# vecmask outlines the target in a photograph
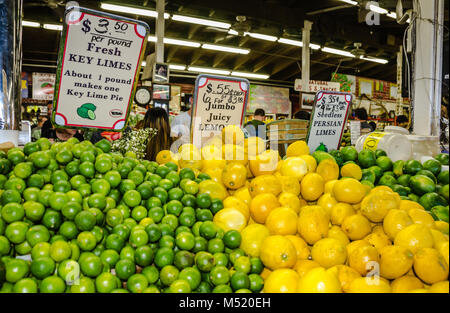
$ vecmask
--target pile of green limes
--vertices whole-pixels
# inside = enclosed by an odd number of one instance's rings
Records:
[[[122,155],[111,151],[111,144],[105,139],[94,145],[88,141],[79,142],[75,137],[63,143],[51,144],[45,137],[26,145],[23,149],[14,148],[0,155],[0,263],[4,263],[4,277],[0,276],[1,292],[82,293],[131,292],[135,293],[174,292],[261,292],[264,280],[259,276],[264,266],[259,258],[248,257],[240,247],[241,237],[239,232],[232,230],[225,232],[212,222],[214,214],[224,208],[221,200],[213,199],[207,194],[199,194],[198,182],[210,178],[204,174],[195,175],[194,171],[188,168],[179,169],[175,162],[159,165],[155,162],[136,159],[132,153]]]

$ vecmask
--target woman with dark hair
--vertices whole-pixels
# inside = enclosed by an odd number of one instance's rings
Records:
[[[149,139],[147,144],[146,155],[146,160],[155,160],[158,153],[162,150],[168,150],[171,144],[170,133],[170,128],[169,119],[166,111],[162,108],[150,108],[146,113],[144,118],[140,124],[138,128],[152,128],[157,130],[157,134]]]
[[[367,122],[368,118],[368,116],[367,112],[365,108],[358,108],[354,111],[355,115],[355,119],[361,121],[361,130],[363,130],[365,132],[371,132],[375,130],[376,128],[376,126],[374,127]]]

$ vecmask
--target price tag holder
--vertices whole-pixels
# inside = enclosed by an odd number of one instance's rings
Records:
[[[226,77],[201,74],[197,77],[195,85],[191,124],[191,143],[198,147],[202,147],[204,143],[216,135],[221,134],[222,129],[228,125],[235,125],[242,127],[247,106],[250,83],[247,79]]]
[[[328,151],[335,150],[339,148],[348,115],[348,111],[351,106],[352,95],[349,93],[329,91],[318,91],[315,97],[312,115],[308,130],[307,143],[311,152],[318,150]]]
[[[65,128],[90,128],[114,131],[122,131],[126,126],[140,69],[150,27],[144,22],[84,8],[78,7],[72,7],[65,11],[65,20],[59,52],[55,92],[52,115],[52,122],[56,127]]]

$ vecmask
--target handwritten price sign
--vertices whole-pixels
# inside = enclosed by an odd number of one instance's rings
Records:
[[[52,121],[57,127],[80,128],[96,128],[115,131],[120,131],[125,128],[141,62],[149,30],[148,25],[144,22],[83,8],[76,7],[66,10],[66,21],[61,42],[55,90],[56,94],[52,114]]]
[[[201,147],[205,141],[220,133],[225,126],[230,125],[235,125],[242,126],[243,120],[248,99],[249,81],[245,79],[205,75],[199,75],[196,81],[194,95],[194,100],[193,115],[191,123],[191,141],[196,146]]]
[[[312,117],[309,127],[307,141],[311,151],[316,151],[317,149],[327,151],[338,149],[340,144],[352,98],[351,94],[349,93],[326,91],[319,91],[316,95],[313,108]]]

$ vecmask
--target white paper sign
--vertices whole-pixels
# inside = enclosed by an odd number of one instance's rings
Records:
[[[350,121],[350,125],[351,143],[352,145],[356,145],[356,143],[361,134],[361,122],[359,121]]]
[[[54,94],[55,81],[56,75],[51,73],[36,73],[35,71],[32,75],[32,98],[40,100],[53,100]]]
[[[340,91],[340,83],[338,82],[320,81],[314,80],[310,80],[309,85],[308,85],[306,90],[302,90],[302,80],[300,79],[296,79],[294,85],[294,89],[295,91],[314,92],[318,92],[319,90],[328,91]]]
[[[309,127],[307,140],[310,151],[314,152],[318,148],[326,151],[337,150],[340,144],[343,132],[345,127],[349,109],[351,105],[352,95],[349,93],[326,91],[319,91],[316,95],[314,108],[311,121]]]
[[[222,129],[228,125],[237,125],[241,128],[243,123],[247,104],[250,82],[246,79],[236,78],[206,75],[199,75],[196,80],[194,95],[194,99],[193,116],[191,122],[191,142],[198,147],[202,146],[204,142],[216,135],[221,133]]]
[[[82,8],[78,8],[66,12],[66,23],[63,34],[63,44],[60,50],[60,68],[57,79],[57,92],[52,119],[57,126],[64,127],[96,128],[120,131],[124,129],[132,100],[138,71],[148,35],[148,25],[143,22]]]

